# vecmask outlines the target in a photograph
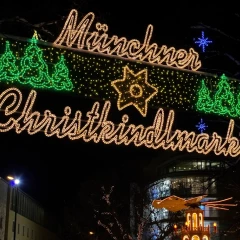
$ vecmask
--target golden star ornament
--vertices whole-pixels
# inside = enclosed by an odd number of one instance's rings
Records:
[[[118,98],[117,105],[118,109],[121,110],[131,105],[133,105],[141,114],[141,115],[145,117],[147,115],[148,103],[152,97],[156,94],[157,94],[158,90],[157,88],[148,83],[148,74],[147,69],[145,69],[135,74],[134,73],[134,72],[129,69],[127,65],[123,69],[123,79],[120,79],[112,81],[111,84],[114,87],[118,94]]]

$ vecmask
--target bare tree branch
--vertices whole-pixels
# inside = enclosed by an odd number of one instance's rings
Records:
[[[201,22],[199,23],[202,28],[209,29],[218,33],[226,37],[227,38],[228,38],[235,41],[240,42],[240,39],[232,36],[219,29],[220,28],[213,27],[209,25],[204,24],[204,23]],[[193,30],[195,28],[199,28],[199,26],[192,26]]]

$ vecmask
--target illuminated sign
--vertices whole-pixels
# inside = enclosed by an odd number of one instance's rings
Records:
[[[148,108],[164,107],[171,109],[178,109],[186,111],[198,111],[207,112],[208,106],[202,103],[207,96],[204,89],[200,89],[203,78],[212,98],[212,94],[219,84],[219,77],[215,75],[199,72],[166,67],[152,64],[148,64],[137,61],[124,60],[101,54],[90,54],[89,51],[75,51],[69,48],[55,47],[50,44],[37,40],[34,36],[26,42],[18,40],[14,41],[10,38],[6,39],[5,37],[0,38],[0,83],[21,88],[21,86],[36,89],[45,89],[49,91],[69,92],[71,94],[98,100],[103,100],[116,101],[119,110],[131,107],[134,111],[139,111],[142,116],[147,116],[147,112]],[[232,90],[238,86],[239,81],[231,79],[228,80]],[[222,114],[214,108],[211,108],[211,113]],[[131,81],[124,81],[125,77],[130,77]],[[233,116],[232,112],[227,116],[236,117],[237,113]]]
[[[165,45],[159,46],[155,43],[150,43],[153,32],[153,27],[151,24],[147,27],[143,44],[137,39],[126,40],[128,39],[124,37],[118,37],[117,35],[109,36],[108,31],[108,25],[97,22],[95,26],[96,29],[92,32],[88,32],[91,28],[95,18],[95,13],[90,12],[84,16],[77,26],[78,16],[78,10],[72,9],[66,21],[60,34],[55,41],[54,44],[100,53],[112,56],[126,58],[139,61],[145,61],[154,64],[171,66],[179,68],[189,68],[194,71],[198,70],[201,66],[201,62],[199,59],[199,55],[193,48],[189,48],[189,52],[184,49],[177,50],[173,47],[168,47]]]
[[[202,132],[198,134],[192,131],[173,129],[175,114],[174,110],[170,110],[166,115],[164,108],[175,108],[200,111],[233,117],[239,116],[240,112],[239,108],[240,97],[230,86],[238,85],[239,81],[231,80],[229,84],[224,74],[219,81],[217,76],[196,72],[201,66],[198,53],[191,48],[188,53],[185,49],[177,50],[173,47],[159,46],[155,43],[150,43],[153,31],[153,25],[148,25],[143,43],[136,39],[126,40],[128,38],[108,35],[108,25],[97,22],[95,31],[89,32],[96,15],[90,12],[77,24],[78,12],[72,9],[59,36],[53,44],[41,43],[37,38],[36,32],[31,40],[27,42],[5,40],[4,36],[0,42],[1,51],[0,60],[0,80],[5,86],[9,84],[15,86],[0,93],[0,132],[6,132],[12,130],[19,134],[25,131],[31,135],[41,132],[48,137],[66,138],[96,143],[101,142],[107,144],[144,146],[151,149],[162,149],[166,150],[196,152],[202,154],[213,152],[217,155],[221,155],[235,157],[240,155],[240,147],[239,140],[233,136],[234,126],[234,120],[230,120],[225,137],[221,137],[216,131],[209,135]],[[67,105],[63,110],[63,114],[60,118],[48,109],[42,112],[34,110],[37,92],[32,89],[24,101],[22,91],[16,88],[22,85],[37,89],[46,89],[54,91],[62,91],[100,100],[106,101],[101,104],[97,100],[85,116],[81,110],[74,111]],[[118,110],[122,110],[129,106],[133,106],[143,117],[147,116],[149,106],[158,107],[154,120],[150,126],[132,124],[129,115],[123,113],[120,122],[115,123],[109,119],[111,107],[111,101],[116,101]],[[163,67],[163,65],[171,66],[176,68]],[[192,70],[181,70],[187,67]]]
[[[230,120],[225,138],[223,138],[214,131],[211,136],[205,133],[196,134],[194,131],[189,132],[179,129],[173,130],[172,127],[174,122],[175,114],[173,110],[170,110],[165,120],[163,108],[159,108],[156,114],[152,125],[148,126],[129,124],[129,115],[123,114],[121,122],[116,124],[108,119],[108,115],[112,104],[108,101],[105,102],[100,110],[100,102],[95,102],[90,110],[86,114],[87,120],[83,119],[83,114],[79,109],[72,114],[72,109],[67,105],[64,109],[64,116],[58,117],[49,110],[43,112],[35,111],[34,106],[37,96],[37,92],[32,89],[24,103],[22,93],[18,88],[8,88],[0,94],[0,107],[4,114],[0,124],[0,132],[6,132],[14,129],[17,134],[27,131],[31,135],[42,132],[48,137],[55,136],[59,138],[68,138],[72,140],[76,140],[81,139],[86,142],[92,141],[96,143],[101,142],[107,144],[114,143],[117,145],[123,144],[128,145],[132,144],[138,147],[143,146],[153,149],[167,149],[192,152],[207,154],[212,151],[217,155],[236,157],[240,155],[240,144],[238,138],[233,136],[234,126],[234,120]]]

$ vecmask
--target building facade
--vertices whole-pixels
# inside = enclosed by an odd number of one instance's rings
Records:
[[[6,226],[7,218],[6,220],[7,214],[7,200],[8,188],[8,184],[4,181],[1,178],[0,181],[0,240],[5,240],[6,232]]]
[[[227,197],[230,197],[226,191],[219,186],[219,178],[229,167],[221,157],[206,156],[202,156],[198,154],[165,152],[161,154],[157,158],[152,160],[150,164],[144,170],[145,175],[148,176],[149,182],[146,186],[146,192],[149,202],[143,213],[144,217],[148,218],[150,215],[150,221],[158,223],[150,225],[150,230],[147,230],[145,239],[158,239],[161,234],[161,231],[165,231],[169,226],[173,226],[176,222],[171,222],[172,214],[166,208],[158,209],[154,209],[151,202],[156,199],[163,199],[169,196],[174,195],[186,199],[203,195],[207,196],[201,201],[211,201],[220,200]],[[221,210],[219,210],[205,206],[200,206],[200,209],[203,210],[205,222],[205,226],[209,227],[210,233],[215,234],[214,239],[222,239],[219,230],[217,235],[214,232],[214,224],[217,224],[218,228],[222,231],[226,228],[224,218]],[[184,227],[185,221],[184,210],[182,221],[178,222],[178,228]],[[171,239],[172,236],[166,237],[163,239]],[[161,221],[161,228],[159,224]]]
[[[49,221],[49,217],[44,208],[38,204],[35,200],[18,188],[16,187],[12,187],[9,183],[2,179],[0,179],[0,240],[58,240],[60,239],[57,233],[57,229],[53,226],[54,224]]]

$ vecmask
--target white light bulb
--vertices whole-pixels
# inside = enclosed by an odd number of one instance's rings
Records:
[[[20,180],[19,179],[15,179],[14,182],[17,186],[20,182]]]

